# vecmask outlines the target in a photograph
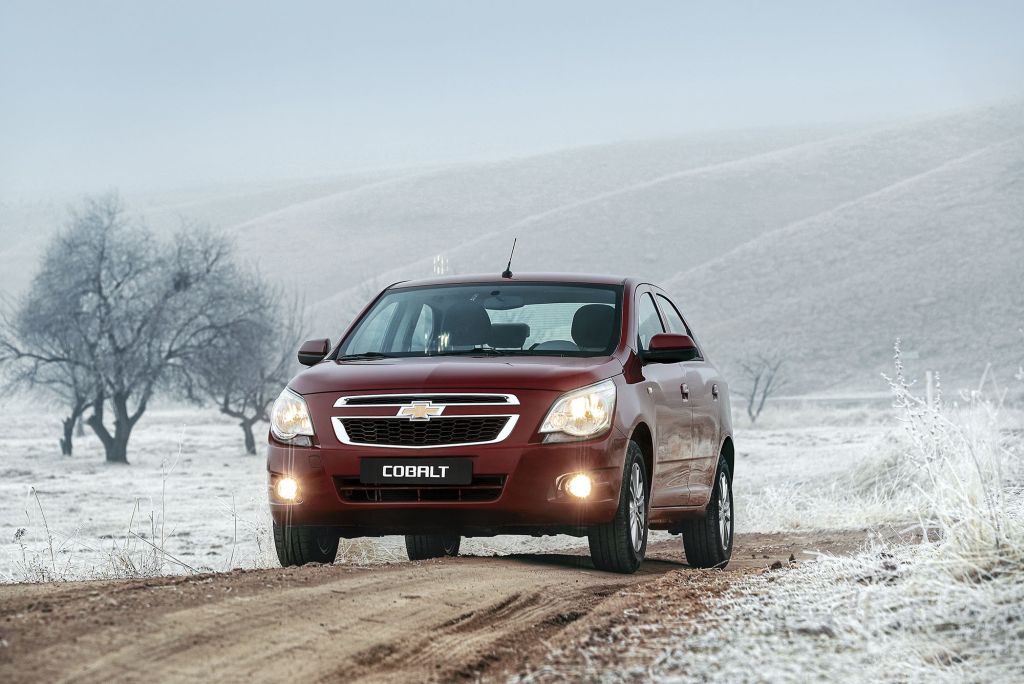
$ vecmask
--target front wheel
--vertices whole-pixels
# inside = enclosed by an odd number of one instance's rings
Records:
[[[337,555],[339,540],[339,536],[328,528],[281,525],[275,522],[273,526],[274,541],[279,561],[283,567],[298,566],[313,562],[318,563],[333,563]]]
[[[636,572],[645,556],[648,533],[648,496],[647,477],[642,451],[638,444],[631,441],[627,449],[626,460],[620,492],[619,505],[612,522],[592,527],[589,531],[589,543],[592,560],[597,569],[627,574]]]
[[[419,535],[405,535],[405,540],[408,558],[412,561],[439,558],[447,556],[458,556],[461,537],[457,535],[435,534],[421,534]]]
[[[715,478],[715,486],[704,517],[685,521],[683,528],[683,543],[686,559],[691,566],[701,568],[724,568],[730,560],[733,544],[733,503],[731,473],[725,459],[720,459]]]

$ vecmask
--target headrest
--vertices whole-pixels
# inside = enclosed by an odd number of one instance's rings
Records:
[[[466,301],[453,304],[447,309],[442,328],[442,333],[447,333],[449,347],[471,347],[484,345],[490,336],[491,330],[491,322],[485,308],[479,303]]]
[[[579,308],[574,315],[571,331],[573,340],[580,348],[593,350],[604,349],[610,346],[614,325],[615,307],[603,304],[588,304]]]
[[[525,323],[508,323],[504,324],[492,324],[490,336],[488,342],[492,347],[508,349],[513,348],[522,348],[526,340],[530,334],[530,326]]]

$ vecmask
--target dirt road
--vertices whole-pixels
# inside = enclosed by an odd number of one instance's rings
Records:
[[[619,620],[627,608],[648,605],[653,592],[662,606],[667,593],[677,614],[692,615],[701,609],[699,598],[709,592],[720,592],[744,573],[761,572],[774,561],[806,558],[816,550],[841,554],[856,545],[863,535],[834,533],[811,535],[741,535],[727,571],[698,571],[686,568],[678,541],[653,544],[638,575],[624,576],[594,571],[586,557],[569,555],[470,557],[372,567],[318,566],[138,580],[0,586],[0,682],[63,680],[77,682],[138,681],[407,681],[500,678],[535,662],[550,644],[574,639]]]

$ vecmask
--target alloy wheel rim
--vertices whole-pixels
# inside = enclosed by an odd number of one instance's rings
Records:
[[[642,545],[645,520],[645,500],[643,479],[639,464],[633,463],[630,479],[629,518],[631,542],[635,552],[639,553]]]
[[[724,472],[720,474],[718,486],[719,486],[719,516],[720,537],[723,549],[728,549],[731,543],[732,525],[732,512],[730,494],[728,483],[728,478]]]

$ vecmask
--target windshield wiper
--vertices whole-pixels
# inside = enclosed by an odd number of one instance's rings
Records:
[[[343,355],[337,358],[337,361],[362,360],[384,358],[394,358],[390,355],[378,352],[362,352],[364,353],[350,354]]]
[[[476,355],[499,356],[513,355],[527,353],[523,350],[511,349],[499,349],[482,347],[473,349],[461,350],[451,350],[440,352],[435,352],[430,356],[445,356],[468,355]]]

